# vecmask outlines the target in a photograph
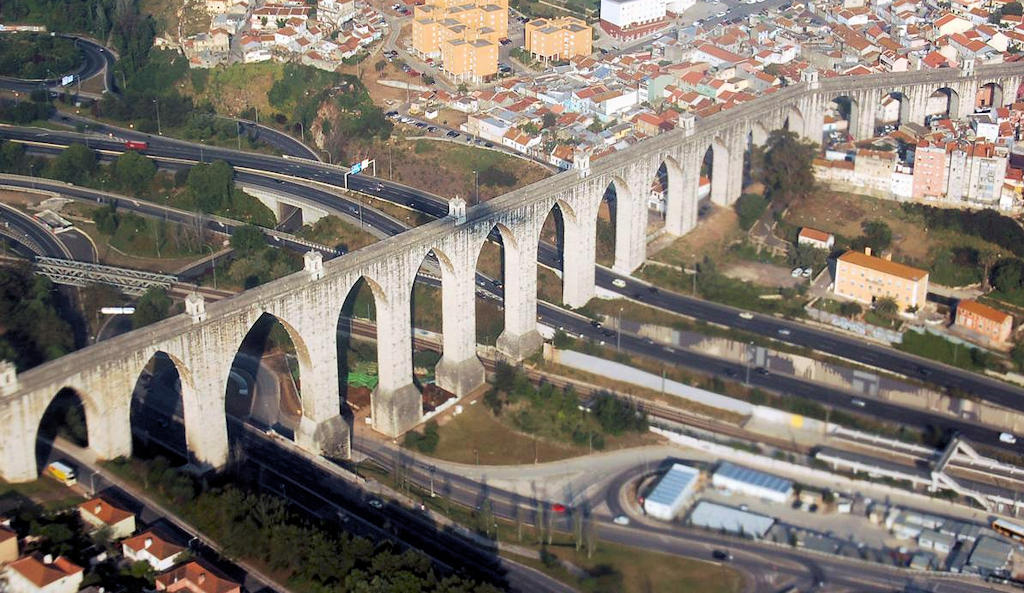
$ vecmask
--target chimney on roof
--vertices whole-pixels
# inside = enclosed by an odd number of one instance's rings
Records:
[[[94,514],[97,515],[102,511],[102,504],[103,503],[97,502],[94,508]]]
[[[48,565],[53,563],[53,558],[52,554],[46,554],[43,558],[43,563]]]
[[[202,585],[205,581],[206,580],[206,576],[205,572],[203,572],[198,575],[197,580],[198,584]]]
[[[865,254],[869,256],[871,256],[872,255],[872,251],[870,247],[869,246],[865,246],[864,251]]]
[[[144,549],[148,549],[152,546],[153,542],[153,540],[151,537],[147,537],[144,541]]]

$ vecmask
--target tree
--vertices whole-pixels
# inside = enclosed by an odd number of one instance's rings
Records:
[[[1001,10],[1002,14],[1006,15],[1021,16],[1024,12],[1024,6],[1022,6],[1021,2],[1013,1],[1014,2],[1009,2],[1003,5]]]
[[[760,173],[761,181],[766,187],[767,197],[772,201],[774,209],[781,210],[796,198],[809,194],[815,187],[812,163],[816,155],[816,148],[814,144],[800,139],[795,133],[787,130],[775,130],[770,133],[763,150],[763,164]]]
[[[1024,262],[1015,258],[1006,258],[997,262],[992,272],[992,282],[996,289],[1002,292],[1007,293],[1015,291],[1021,288],[1022,282],[1024,282]]]
[[[807,244],[797,244],[794,249],[790,252],[790,263],[797,267],[810,267],[816,270],[825,264],[826,252]]]
[[[1013,348],[1010,353],[1012,359],[1018,370],[1024,370],[1024,342],[1018,342]]]
[[[852,242],[851,246],[855,249],[861,250],[865,247],[870,247],[873,253],[878,254],[890,247],[892,240],[892,232],[889,226],[884,221],[876,220],[864,221],[861,226],[863,235]]]
[[[168,317],[170,312],[170,308],[172,303],[165,288],[161,287],[152,287],[145,292],[136,304],[135,311],[132,316],[132,323],[133,329],[137,329],[164,319]]]
[[[379,60],[374,64],[374,68],[377,73],[381,72],[386,68],[387,64],[386,60]]]
[[[238,252],[241,257],[245,257],[257,252],[261,251],[267,246],[265,234],[259,227],[250,224],[235,229],[232,234],[230,240],[230,245]]]
[[[71,183],[80,184],[88,180],[98,168],[97,154],[83,144],[73,143],[67,149],[60,153],[56,159],[51,162],[50,169],[52,176],[57,179]]]
[[[840,304],[839,309],[840,314],[850,318],[859,316],[863,310],[860,304],[850,301],[845,301]]]
[[[187,187],[196,207],[205,212],[212,213],[230,206],[233,184],[233,168],[225,162],[219,160],[209,164],[200,164],[193,167],[189,172],[187,180]]]
[[[547,129],[552,127],[557,123],[557,118],[555,114],[551,112],[546,112],[542,118],[543,128]]]
[[[744,230],[749,230],[763,214],[769,202],[764,197],[754,194],[743,194],[737,200],[734,206],[738,216],[740,228]]]
[[[894,317],[898,314],[899,310],[897,302],[891,297],[882,297],[875,300],[874,307],[875,310],[879,315],[890,318]]]
[[[128,151],[119,156],[114,165],[114,174],[121,187],[131,192],[142,193],[146,191],[155,175],[157,169],[155,163],[149,158],[134,151]]]

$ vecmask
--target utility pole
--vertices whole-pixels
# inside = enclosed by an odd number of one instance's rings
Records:
[[[617,351],[620,350],[621,340],[621,320],[623,309],[623,307],[619,307],[616,328],[617,328],[616,343],[616,347]]]
[[[479,204],[479,190],[478,175],[478,171],[474,169],[475,186],[474,184],[475,190],[474,192],[475,196],[474,204]]]
[[[156,109],[156,115],[158,126],[158,135],[162,135],[162,129],[160,117],[159,106],[158,98],[154,98],[153,101],[155,105]]]

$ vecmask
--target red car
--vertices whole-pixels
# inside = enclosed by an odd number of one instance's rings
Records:
[[[556,513],[565,513],[567,509],[566,509],[565,505],[564,505],[560,503],[554,503],[551,507],[552,511]]]

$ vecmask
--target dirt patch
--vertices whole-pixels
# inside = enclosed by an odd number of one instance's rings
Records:
[[[721,254],[727,249],[728,245],[742,238],[744,233],[738,227],[738,220],[734,210],[730,208],[714,207],[712,211],[705,217],[699,221],[696,228],[687,234],[672,241],[666,245],[660,245],[661,241],[653,242],[650,249],[655,252],[648,256],[653,260],[679,266],[687,266],[700,261],[707,255],[717,262],[722,260]]]
[[[806,281],[806,279],[792,277],[790,268],[764,263],[745,261],[738,261],[729,265],[723,269],[724,275],[737,279],[746,281],[765,286],[778,287],[792,287]]]
[[[894,260],[917,262],[922,265],[930,265],[936,253],[946,247],[959,246],[971,246],[980,250],[1003,251],[997,246],[981,239],[945,230],[929,230],[919,217],[906,214],[900,206],[893,202],[865,196],[826,191],[809,196],[787,211],[784,221],[797,227],[808,226],[836,234],[849,239],[862,235],[861,223],[877,219],[883,221],[892,229]]]

